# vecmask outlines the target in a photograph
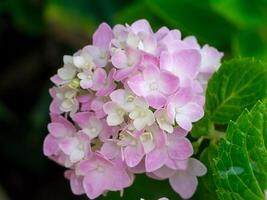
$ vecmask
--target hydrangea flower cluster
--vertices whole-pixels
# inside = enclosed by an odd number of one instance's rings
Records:
[[[219,52],[214,48],[207,45],[200,47],[195,37],[191,36],[183,39],[179,30],[173,30],[163,27],[154,33],[146,20],[139,20],[130,25],[117,25],[112,29],[105,23],[101,24],[93,35],[92,44],[86,46],[71,56],[64,56],[64,64],[51,79],[55,86],[49,90],[53,100],[50,106],[51,121],[48,125],[49,133],[44,141],[44,154],[59,164],[68,168],[64,176],[69,179],[73,193],[79,195],[85,193],[91,200],[109,191],[118,191],[130,186],[134,180],[134,174],[145,173],[150,177],[159,180],[168,179],[172,188],[183,198],[190,198],[195,191],[198,183],[197,177],[206,174],[206,168],[201,162],[191,157],[193,153],[192,145],[186,137],[192,128],[192,124],[203,117],[204,95],[207,82],[211,75],[218,69],[223,54]]]

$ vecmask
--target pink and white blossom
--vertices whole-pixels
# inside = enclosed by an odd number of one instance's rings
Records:
[[[133,183],[135,174],[146,173],[149,177],[159,180],[168,179],[172,188],[184,199],[190,198],[196,190],[198,182],[196,177],[203,176],[206,172],[205,166],[194,158],[192,145],[187,136],[190,132],[194,123],[201,119],[204,114],[205,92],[209,78],[219,68],[223,54],[213,47],[208,45],[200,46],[194,36],[183,37],[178,29],[173,30],[163,27],[154,32],[148,21],[143,19],[134,22],[130,25],[116,25],[112,28],[105,23],[100,24],[92,38],[92,43],[85,46],[72,55],[64,56],[63,60],[64,64],[50,80],[55,84],[50,90],[52,101],[50,105],[51,121],[48,125],[49,133],[44,140],[43,149],[44,154],[52,160],[66,168],[65,177],[69,180],[72,192],[77,195],[86,194],[90,199],[94,199],[110,191],[121,191]]]

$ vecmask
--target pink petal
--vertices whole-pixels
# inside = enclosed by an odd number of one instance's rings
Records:
[[[183,39],[183,40],[186,44],[192,48],[196,49],[200,49],[200,47],[197,41],[196,37],[193,36],[189,36]]]
[[[93,78],[93,88],[94,90],[98,90],[100,88],[104,86],[102,85],[104,85],[107,78],[107,76],[106,71],[102,68],[97,68],[94,73]]]
[[[113,91],[110,95],[111,100],[119,104],[123,104],[125,100],[125,94],[126,94],[125,90],[121,89],[116,89],[118,90]]]
[[[129,167],[135,167],[142,159],[144,155],[144,154],[143,150],[140,150],[140,147],[134,146],[127,146],[124,150],[124,156],[126,163]]]
[[[162,167],[157,170],[153,172],[156,176],[162,178],[160,179],[165,179],[170,177],[174,175],[176,171],[165,166]]]
[[[112,159],[116,157],[120,154],[120,149],[118,145],[114,142],[105,142],[102,146],[100,152],[103,155],[109,159]]]
[[[137,96],[141,96],[145,95],[147,91],[146,92],[146,87],[144,87],[145,83],[144,79],[142,75],[143,74],[138,74],[128,79],[127,83],[130,88]]]
[[[43,149],[44,155],[49,156],[53,155],[57,153],[59,148],[58,146],[58,142],[57,139],[50,134],[48,134],[45,139],[43,145]]]
[[[53,76],[49,79],[54,83],[54,84],[58,86],[58,85],[62,85],[68,83],[68,81],[66,81],[62,80],[57,74]]]
[[[148,82],[151,81],[158,80],[160,75],[160,71],[158,67],[157,66],[150,64],[152,65],[148,65],[143,71],[144,80]]]
[[[189,102],[190,102],[193,97],[191,89],[182,89],[180,90],[176,93],[175,94],[171,99],[170,97],[170,101],[174,103],[177,107],[181,107],[185,105]]]
[[[60,123],[54,122],[48,124],[48,129],[51,134],[55,137],[62,137],[66,135],[67,132],[68,134],[68,131],[64,125]]]
[[[59,143],[60,150],[61,149],[65,154],[70,155],[74,150],[75,152],[75,149],[78,144],[78,140],[75,138],[67,138],[63,140]]]
[[[189,119],[193,122],[195,122],[202,118],[204,115],[204,109],[202,107],[195,103],[191,103],[191,102],[187,104],[182,108],[182,110],[183,114],[188,116]]]
[[[213,47],[211,47],[207,45],[205,45],[201,50],[201,52],[202,58],[200,71],[205,73],[209,73],[210,74],[216,71],[220,65],[220,61],[223,55],[224,54],[218,51],[218,50]]]
[[[156,109],[162,108],[166,103],[167,100],[166,97],[159,92],[153,92],[153,93],[146,96],[145,98],[150,106]]]
[[[161,39],[168,34],[169,30],[168,28],[164,26],[165,27],[161,27],[155,34],[155,35],[158,41],[159,40]]]
[[[161,71],[161,74],[159,82],[160,88],[162,93],[165,93],[163,94],[169,95],[173,93],[177,90],[179,85],[179,81],[178,77],[177,77],[169,72],[167,71]]]
[[[94,81],[90,80],[84,79],[86,80],[81,80],[80,83],[81,88],[86,89],[91,88],[93,84],[93,82]]]
[[[60,107],[60,101],[56,98],[54,98],[51,103],[49,108],[50,112],[57,114],[61,114],[62,112],[59,107]]]
[[[112,30],[109,26],[109,25],[105,23],[101,23],[98,28],[94,34],[93,35],[93,45],[95,45],[101,48],[101,49],[108,50],[110,43],[114,36]]]
[[[113,56],[111,57],[111,61],[114,66],[119,69],[127,68],[129,67],[128,64],[128,58],[125,52],[121,50],[117,50]]]
[[[165,163],[167,159],[167,153],[165,149],[164,148],[160,149],[157,148],[155,149],[146,155],[145,162],[146,170],[147,172],[151,172],[156,170],[163,166]]]
[[[140,174],[145,172],[146,171],[145,166],[145,159],[143,159],[138,163],[139,164],[132,168],[129,168],[129,171],[136,174]]]
[[[70,179],[70,183],[72,192],[76,195],[80,195],[85,193],[83,188],[82,183],[83,177],[81,176],[76,176],[74,171],[72,174],[71,172]]]
[[[173,134],[179,136],[179,137],[183,137],[187,135],[189,133],[187,131],[179,127],[175,127],[177,128],[174,128]]]
[[[168,150],[169,156],[173,159],[184,160],[189,158],[193,153],[193,149],[191,144],[189,140],[185,138],[181,138],[174,135],[169,135],[170,143]]]
[[[110,170],[110,174],[108,174],[109,180],[110,178],[110,182],[108,188],[108,189],[112,191],[118,191],[124,189],[125,187],[129,187],[133,182],[133,176],[130,175],[132,174],[128,174],[126,170],[122,167],[124,166],[120,166],[116,165],[118,166],[114,166],[114,168]]]
[[[96,96],[106,96],[110,94],[116,87],[116,85],[113,79],[113,76],[116,71],[114,68],[110,71],[105,84],[96,92]]]
[[[197,75],[200,65],[201,60],[201,56],[198,50],[193,50],[193,49],[191,50],[184,50],[176,52],[173,55],[173,63],[177,70],[180,72],[181,76],[186,76],[192,78],[193,78]]]
[[[113,78],[118,81],[120,81],[126,78],[132,73],[136,70],[136,69],[132,67],[128,67],[128,68],[118,70],[114,73]]]
[[[90,172],[85,176],[85,177],[83,181],[83,187],[87,196],[91,199],[95,199],[96,198],[102,194],[104,193],[104,192],[107,188],[106,181],[108,178],[108,176],[107,178],[103,172],[103,174],[97,173],[94,171]]]
[[[163,51],[160,55],[160,68],[168,71],[172,72],[173,63],[173,59],[170,53],[166,51]]]
[[[141,32],[148,33],[146,34],[151,34],[152,32],[151,26],[150,25],[148,21],[144,19],[140,19],[142,20],[139,20],[135,22],[131,25],[131,28],[135,34],[137,34]]]
[[[189,116],[184,115],[186,114],[179,114],[181,113],[175,115],[177,116],[175,117],[176,121],[179,126],[187,131],[190,131],[192,128],[192,123],[188,117]]]
[[[207,170],[207,169],[204,164],[199,161],[198,160],[194,158],[190,158],[189,161],[188,165],[188,169],[187,171],[196,176],[202,176],[206,174]]]
[[[194,193],[195,192],[197,187],[198,181],[196,177],[186,173],[187,172],[179,171],[174,176],[170,177],[169,181],[171,186],[182,198],[187,199],[191,198]]]
[[[63,124],[65,126],[69,133],[73,133],[77,131],[76,130],[72,123],[62,116],[60,115],[55,114],[51,114],[50,113],[52,122],[55,122]]]
[[[75,113],[72,117],[73,121],[76,122],[79,126],[83,128],[83,127],[87,127],[87,126],[89,122],[89,118],[94,115],[93,114],[92,112],[77,112],[79,113]]]

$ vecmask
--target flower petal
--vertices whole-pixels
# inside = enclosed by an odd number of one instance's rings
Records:
[[[93,35],[93,45],[95,45],[101,48],[101,49],[108,50],[110,43],[113,37],[114,37],[113,32],[109,25],[105,23],[101,23],[98,28],[94,34]]]
[[[186,172],[182,171],[178,171],[174,176],[170,177],[169,181],[171,186],[183,199],[187,199],[191,198],[194,193],[195,192],[197,187],[198,181],[196,177],[191,175]]]
[[[146,155],[145,162],[146,170],[147,172],[151,172],[156,170],[163,166],[164,165],[166,160],[167,160],[167,153],[165,149],[163,148],[160,149],[156,148],[155,149]]]

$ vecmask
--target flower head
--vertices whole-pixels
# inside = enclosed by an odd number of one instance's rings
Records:
[[[171,30],[163,26],[155,34],[147,20],[139,20],[129,25],[115,25],[112,30],[105,22],[101,24],[93,35],[92,44],[87,45],[72,55],[64,56],[63,65],[51,79],[55,86],[50,89],[50,94],[53,99],[50,106],[51,121],[48,125],[49,134],[45,138],[43,148],[44,154],[54,161],[69,169],[65,172],[65,176],[70,182],[72,192],[78,195],[85,194],[92,200],[109,191],[118,191],[130,186],[134,179],[134,174],[145,173],[150,177],[160,180],[169,179],[172,188],[183,198],[190,198],[196,190],[197,184],[197,177],[206,174],[206,167],[201,163],[192,157],[193,149],[190,140],[186,138],[194,123],[201,119],[204,115],[205,93],[207,82],[213,73],[219,68],[221,59],[223,54],[209,45],[200,46],[195,37],[191,36],[183,38],[179,30]]]

